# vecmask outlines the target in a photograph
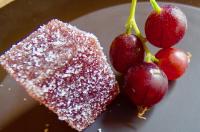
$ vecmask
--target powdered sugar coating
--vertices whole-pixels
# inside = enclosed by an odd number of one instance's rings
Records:
[[[93,122],[96,118],[116,96],[119,92],[118,86],[113,73],[110,67],[106,61],[106,58],[103,53],[100,44],[94,35],[80,30],[66,23],[64,23],[58,20],[52,20],[46,25],[42,26],[36,31],[13,47],[2,56],[0,58],[0,62],[3,66],[29,93],[32,96],[44,104],[58,115],[59,119],[67,121],[72,127],[79,131],[84,129]]]

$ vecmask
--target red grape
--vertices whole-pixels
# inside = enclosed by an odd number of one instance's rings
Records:
[[[161,7],[161,12],[152,11],[148,18],[147,19],[145,25],[145,31],[147,39],[150,43],[158,47],[163,48],[167,48],[172,46],[179,42],[183,37],[187,28],[187,20],[185,14],[178,8],[174,6],[168,5],[167,6]]]
[[[113,66],[118,72],[122,73],[126,73],[129,67],[130,67],[135,64],[143,62],[144,58],[144,52],[143,45],[140,39],[134,35],[122,34],[118,36],[117,36],[112,43],[110,49],[110,59]]]
[[[163,97],[167,91],[168,89],[168,82],[167,77],[163,71],[159,69],[159,68],[156,64],[143,62],[143,63],[137,65],[130,68],[127,73],[125,77],[125,90],[127,94],[133,103],[138,106],[149,107],[150,107],[159,102]]]
[[[161,49],[156,55],[157,59],[159,59],[158,66],[164,71],[167,76],[169,80],[174,80],[180,77],[185,71],[188,66],[189,60],[188,55],[186,53],[179,49],[173,48],[169,48],[165,49]]]

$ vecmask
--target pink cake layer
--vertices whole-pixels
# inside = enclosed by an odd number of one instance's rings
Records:
[[[18,82],[22,85],[31,96],[46,106],[55,113],[57,114],[60,120],[65,120],[72,127],[79,131],[81,131],[93,122],[100,113],[105,110],[107,105],[117,96],[119,92],[118,85],[115,79],[115,77],[108,63],[98,40],[93,34],[82,31],[68,24],[55,19],[42,26],[23,40],[15,45],[3,55],[0,58],[0,63],[10,74]]]

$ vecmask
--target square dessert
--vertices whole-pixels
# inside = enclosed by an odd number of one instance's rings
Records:
[[[20,42],[15,45],[3,55],[0,58],[0,63],[10,74],[15,80],[21,84],[31,96],[46,106],[55,113],[57,114],[60,120],[65,120],[70,126],[79,131],[81,131],[94,122],[97,116],[101,114],[105,110],[107,105],[117,96],[119,92],[118,85],[115,79],[115,77],[108,63],[98,40],[93,34],[82,31],[68,24],[55,19],[42,26]]]

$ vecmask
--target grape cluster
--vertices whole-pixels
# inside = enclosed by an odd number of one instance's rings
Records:
[[[137,105],[139,111],[137,117],[144,118],[143,113],[144,115],[145,111],[160,101],[164,96],[167,92],[168,88],[168,80],[175,80],[181,76],[182,76],[189,64],[191,55],[185,52],[180,49],[172,47],[178,43],[183,37],[187,29],[187,21],[186,17],[182,11],[177,7],[171,5],[167,5],[162,7],[161,8],[155,0],[150,0],[153,10],[148,17],[145,24],[145,30],[146,38],[142,36],[141,32],[137,26],[135,19],[135,12],[137,0],[132,0],[130,15],[127,21],[126,26],[126,32],[116,37],[112,43],[110,49],[110,60],[114,68],[120,73],[124,76],[124,90],[126,94],[135,105]],[[146,44],[146,41],[157,47],[161,49],[154,55],[151,53]],[[136,34],[132,34],[132,30],[134,30]]]

